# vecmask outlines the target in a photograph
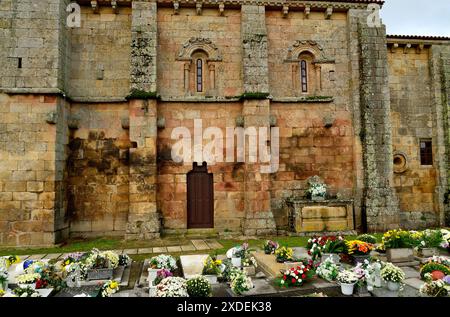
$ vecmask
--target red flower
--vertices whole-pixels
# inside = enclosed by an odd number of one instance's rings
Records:
[[[302,279],[305,279],[306,278],[306,274],[302,274]]]
[[[285,274],[283,277],[283,280],[286,280],[287,278]]]
[[[294,284],[295,284],[297,280],[294,278],[292,280],[293,285]]]

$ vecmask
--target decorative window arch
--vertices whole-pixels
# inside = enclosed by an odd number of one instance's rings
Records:
[[[186,94],[205,94],[214,95],[216,92],[216,63],[222,61],[222,56],[219,50],[211,40],[204,38],[197,38],[193,37],[183,45],[177,56],[176,60],[180,61],[184,61],[184,88]]]
[[[302,94],[316,94],[320,92],[322,88],[322,78],[321,74],[322,64],[329,63],[334,63],[334,61],[327,58],[321,45],[314,41],[306,40],[301,41],[297,40],[292,46],[288,48],[285,63],[291,63],[292,67],[292,89],[295,95]]]

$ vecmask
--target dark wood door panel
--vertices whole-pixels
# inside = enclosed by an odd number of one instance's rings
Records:
[[[194,169],[187,174],[187,218],[188,222],[187,224],[188,228],[214,228],[214,204],[213,181],[213,174],[208,173],[205,161],[200,167],[197,163],[194,163],[193,168]]]

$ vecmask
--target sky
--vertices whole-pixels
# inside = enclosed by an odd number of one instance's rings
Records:
[[[387,28],[387,34],[396,35],[426,35],[445,36],[450,37],[450,0],[386,0],[380,14],[383,22]]]

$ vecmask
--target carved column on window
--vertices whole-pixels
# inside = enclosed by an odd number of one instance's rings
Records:
[[[209,86],[211,90],[215,90],[216,89],[215,76],[215,65],[213,63],[209,63],[208,65],[209,71]]]
[[[189,62],[185,62],[184,65],[184,87],[185,93],[189,93],[190,87],[190,71],[191,63]]]
[[[292,88],[295,93],[297,93],[299,77],[299,66],[296,62],[296,64],[292,64],[292,77],[291,81],[292,85]]]
[[[321,65],[319,64],[315,64],[315,69],[316,89],[316,93],[321,91],[322,90],[321,75]]]

